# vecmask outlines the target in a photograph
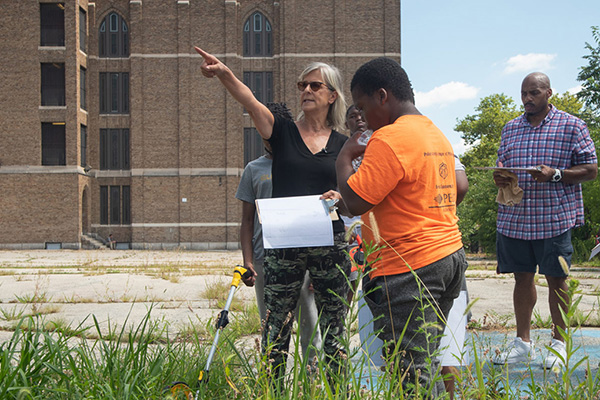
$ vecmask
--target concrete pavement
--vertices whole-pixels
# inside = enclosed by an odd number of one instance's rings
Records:
[[[102,313],[103,317],[117,323],[129,312],[130,322],[135,322],[143,309],[151,303],[155,303],[155,310],[164,310],[160,316],[172,321],[180,321],[192,318],[206,319],[214,315],[217,310],[211,309],[203,292],[217,282],[229,282],[234,266],[242,262],[241,251],[194,251],[92,250],[36,250],[32,251],[0,251],[0,310],[26,309],[37,303],[28,301],[37,296],[40,305],[52,306],[56,315],[79,322],[92,311]],[[495,274],[495,262],[471,259],[467,276],[470,299],[474,302],[471,309],[474,319],[482,325],[501,325],[513,321],[512,295],[513,281],[511,276]],[[573,268],[572,276],[579,279],[583,297],[579,307],[582,312],[600,316],[597,294],[600,283],[598,272]],[[548,319],[549,312],[546,300],[548,291],[542,276],[538,283],[538,301],[536,311],[542,319]],[[254,289],[241,285],[236,297],[245,301],[253,301]],[[0,327],[7,325],[0,319]]]

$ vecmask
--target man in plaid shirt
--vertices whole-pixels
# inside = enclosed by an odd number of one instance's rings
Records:
[[[537,72],[527,75],[522,83],[521,98],[526,113],[507,123],[503,129],[498,155],[498,166],[512,168],[532,168],[528,171],[516,171],[518,182],[524,193],[522,201],[514,206],[499,205],[497,224],[497,252],[499,273],[513,273],[515,278],[513,298],[517,329],[517,336],[507,350],[494,356],[493,363],[500,364],[528,361],[535,358],[534,344],[530,337],[530,328],[532,313],[537,297],[534,281],[537,265],[540,273],[545,275],[549,289],[549,304],[552,321],[555,327],[566,328],[559,308],[567,312],[568,302],[566,278],[568,273],[559,263],[559,256],[563,257],[569,266],[573,249],[571,242],[571,229],[583,224],[583,205],[581,183],[595,179],[597,174],[597,158],[594,144],[583,121],[565,112],[558,110],[548,102],[552,94],[549,78],[545,74]],[[566,352],[564,342],[558,330],[554,328],[551,346],[561,357],[550,352],[543,362],[545,368],[562,365]],[[510,179],[495,170],[493,179],[498,187],[506,187]]]

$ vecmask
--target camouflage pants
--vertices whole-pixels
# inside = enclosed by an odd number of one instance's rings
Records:
[[[350,262],[346,254],[347,243],[344,239],[344,233],[335,234],[334,246],[278,249],[266,249],[264,269],[265,277],[265,305],[268,312],[262,338],[263,351],[270,349],[269,359],[273,360],[274,377],[283,376],[285,369],[285,361],[289,346],[292,325],[295,318],[294,314],[306,272],[308,269],[312,281],[317,309],[320,315],[319,324],[323,337],[323,351],[334,363],[331,369],[338,370],[343,352],[337,339],[344,333],[344,323],[347,307],[344,300],[349,289],[346,277],[350,275]]]

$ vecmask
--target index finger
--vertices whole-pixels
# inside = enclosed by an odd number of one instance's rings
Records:
[[[200,48],[196,46],[194,46],[194,49],[204,58],[206,59],[211,55]]]

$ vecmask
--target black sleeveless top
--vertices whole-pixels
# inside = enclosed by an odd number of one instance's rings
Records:
[[[272,134],[269,140],[273,153],[272,180],[273,189],[272,197],[279,197],[313,195],[322,194],[329,190],[337,190],[337,179],[335,165],[336,158],[348,137],[332,129],[326,147],[314,155],[304,143],[295,122],[276,116]],[[342,221],[338,220],[333,222],[334,233],[343,232],[345,227]]]

